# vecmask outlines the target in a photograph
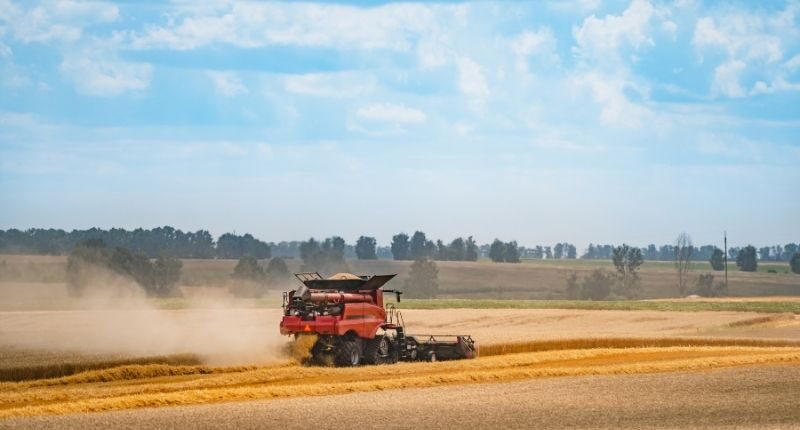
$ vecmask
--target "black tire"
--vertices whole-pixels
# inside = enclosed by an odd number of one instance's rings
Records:
[[[387,336],[376,336],[374,339],[367,341],[364,349],[363,360],[365,364],[383,364],[391,362],[391,344]]]
[[[345,367],[351,367],[359,365],[361,361],[361,349],[359,343],[353,340],[342,341],[341,345],[337,348],[334,360],[336,366]]]

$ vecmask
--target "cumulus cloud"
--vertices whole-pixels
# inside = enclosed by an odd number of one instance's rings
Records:
[[[762,12],[746,13],[738,11],[719,16],[705,16],[696,21],[692,42],[702,61],[706,53],[722,53],[725,58],[722,63],[715,68],[711,93],[717,96],[734,97],[795,89],[798,85],[791,83],[787,73],[791,73],[791,60],[784,63],[783,60],[787,49],[796,48],[800,31],[794,23],[800,7],[797,2],[790,2],[785,9],[771,14]],[[753,84],[753,89],[748,92],[745,88]],[[755,84],[747,83],[748,79]]]
[[[648,0],[634,0],[621,15],[608,15],[603,18],[599,18],[594,15],[587,17],[581,26],[573,28],[572,33],[577,45],[574,49],[577,55],[583,58],[595,60],[603,60],[609,58],[616,58],[618,49],[624,45],[637,50],[655,45],[650,33],[651,29],[651,22],[655,17],[660,17],[663,13],[655,8]]]
[[[360,118],[372,121],[406,124],[417,124],[426,122],[426,116],[422,111],[402,105],[384,103],[382,104],[372,104],[361,108],[356,112],[356,116]]]
[[[91,96],[116,96],[131,91],[140,91],[148,88],[152,77],[153,67],[146,63],[133,63],[116,60],[87,57],[69,57],[60,62],[60,71],[75,84],[76,90],[80,93]]]
[[[328,47],[347,49],[386,49],[400,51],[408,50],[412,47],[415,36],[425,32],[435,24],[434,13],[458,14],[463,7],[448,5],[431,6],[419,4],[390,4],[369,8],[363,8],[345,5],[334,5],[303,3],[237,3],[221,10],[199,7],[182,17],[163,26],[153,26],[132,36],[131,46],[138,49],[165,48],[180,50],[194,49],[213,44],[226,44],[246,48],[271,45],[290,45]]]
[[[231,72],[209,71],[210,72],[206,72],[214,85],[216,93],[226,97],[231,97],[247,93],[248,89],[244,86],[239,78],[236,74]]]
[[[40,42],[72,42],[81,39],[83,28],[91,25],[116,21],[119,17],[119,11],[116,5],[103,2],[79,2],[68,0],[61,1],[46,1],[28,9],[22,8],[8,1],[4,1],[0,6],[0,21],[5,21],[13,37],[25,43]]]
[[[480,65],[469,57],[462,57],[457,60],[458,72],[458,87],[462,93],[470,97],[477,98],[484,98],[490,95],[490,90],[485,77]]]

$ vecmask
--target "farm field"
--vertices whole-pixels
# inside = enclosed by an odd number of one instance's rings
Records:
[[[413,410],[413,428],[443,428],[466,425],[475,428],[500,428],[519,429],[535,427],[543,429],[580,428],[607,429],[722,429],[739,428],[784,429],[796,428],[800,422],[796,388],[800,383],[800,367],[792,365],[767,365],[684,372],[623,375],[600,375],[533,379],[515,382],[462,385],[299,398],[189,406],[0,420],[0,428],[36,428],[47,429],[70,428],[98,429],[169,428],[184,427],[190,422],[193,429],[255,429],[259,428],[308,429],[308,422],[297,417],[307,416],[332,428],[372,428],[379,429],[409,427],[408,410]],[[313,413],[309,414],[309,405],[313,405]]]
[[[439,298],[446,299],[551,300],[565,299],[566,278],[572,273],[583,275],[597,268],[611,269],[610,262],[595,260],[530,260],[519,264],[493,263],[489,261],[467,262],[437,262],[439,273]],[[65,282],[66,257],[40,256],[2,256],[0,267],[0,309],[9,309],[13,305],[20,309],[35,307],[39,309],[53,309],[68,306]],[[788,296],[800,297],[800,275],[789,273],[787,263],[768,263],[777,273],[760,272],[751,273],[734,270],[729,271],[729,295],[733,297],[757,297]],[[210,299],[229,299],[230,276],[236,263],[234,260],[184,260],[181,284],[185,295]],[[647,262],[640,271],[642,289],[640,299],[667,299],[677,297],[676,275],[672,264],[667,262]],[[364,261],[352,260],[347,263],[353,272],[368,274],[398,273],[392,285],[403,286],[411,262],[386,260]],[[711,271],[706,263],[698,263],[692,275],[713,273],[718,281],[722,279],[723,273]],[[292,271],[300,270],[300,261],[289,259],[287,263]]]
[[[652,427],[721,428],[733,423],[757,422],[767,429],[800,425],[797,410],[788,407],[787,395],[800,370],[800,296],[792,295],[797,279],[791,275],[767,273],[736,273],[761,291],[783,292],[778,296],[691,299],[659,298],[658,288],[669,288],[669,269],[646,268],[654,293],[649,301],[586,301],[544,300],[539,294],[559,296],[560,281],[572,270],[587,270],[585,262],[557,266],[545,264],[439,263],[444,299],[402,301],[400,305],[410,334],[470,334],[479,346],[479,358],[471,361],[416,363],[343,369],[299,366],[287,353],[288,338],[278,335],[280,296],[276,292],[260,299],[235,299],[226,291],[233,260],[185,261],[182,299],[151,299],[124,291],[77,301],[66,296],[62,257],[19,258],[11,277],[7,271],[0,281],[0,427],[103,428],[173,427],[190,421],[194,427],[259,428],[278,425],[282,428],[307,428],[308,423],[295,417],[310,402],[321,409],[348,401],[345,411],[373,410],[384,428],[397,418],[397,401],[424,415],[420,425],[432,428],[464,419],[456,413],[477,409],[476,402],[492,412],[480,415],[476,424],[521,428],[542,420],[539,427],[588,426],[599,428]],[[402,284],[406,262],[351,262],[354,271],[366,273],[399,272]],[[323,410],[320,418],[339,426],[355,426],[346,417]],[[755,410],[775,412],[772,419],[753,421]],[[470,276],[478,280],[470,287],[452,287]],[[591,396],[588,386],[604,392],[604,396]],[[749,390],[746,398],[732,394],[738,389]],[[589,407],[615,414],[591,414]],[[539,293],[529,287],[545,281]],[[690,422],[691,414],[705,419]]]

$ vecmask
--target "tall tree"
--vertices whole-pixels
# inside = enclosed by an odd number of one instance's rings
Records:
[[[465,261],[477,261],[479,256],[478,246],[472,236],[469,236],[466,242],[465,248]]]
[[[556,259],[560,259],[563,257],[564,251],[564,244],[560,243],[557,243],[553,248],[553,257]]]
[[[612,261],[617,271],[617,293],[622,296],[633,298],[637,296],[639,284],[638,270],[643,262],[642,252],[639,248],[630,246],[624,244],[614,248],[612,252]]]
[[[505,247],[505,243],[496,238],[492,243],[489,252],[489,258],[494,262],[504,262],[506,254]]]
[[[441,241],[442,240],[437,240],[437,254],[436,259],[440,261],[445,261],[449,259],[448,246]]]
[[[429,256],[428,254],[429,250],[425,233],[420,231],[416,231],[412,236],[410,241],[409,250],[409,255],[410,259],[414,260],[425,257]]]
[[[792,272],[796,274],[800,274],[800,252],[796,252],[792,257],[790,260],[790,267]]]
[[[675,266],[678,277],[678,289],[681,296],[685,296],[688,290],[689,272],[691,268],[691,263],[690,263],[693,250],[693,246],[691,238],[686,232],[682,233],[676,238],[674,248],[674,256]]]
[[[399,233],[393,237],[391,245],[391,252],[393,256],[394,260],[409,260],[409,250],[410,244],[408,235],[404,233]]]
[[[411,265],[409,275],[405,282],[404,293],[411,298],[435,298],[438,293],[438,270],[436,264],[431,260],[427,258],[416,259]]]
[[[575,246],[571,244],[567,244],[566,257],[569,259],[576,259],[577,257],[577,250]]]
[[[521,261],[519,255],[519,249],[518,245],[516,241],[512,241],[505,244],[504,249],[505,252],[504,259],[505,262],[514,263],[518,263]]]
[[[355,249],[356,255],[359,260],[373,260],[377,259],[376,248],[376,240],[374,237],[360,236],[357,241]]]
[[[709,260],[713,270],[720,271],[724,270],[724,254],[722,250],[718,248],[715,248]]]
[[[448,247],[449,260],[454,261],[464,261],[466,256],[466,242],[460,237],[453,240]]]
[[[736,260],[737,265],[741,271],[750,272],[755,272],[757,269],[757,264],[756,249],[752,245],[748,245],[740,250],[737,255]]]

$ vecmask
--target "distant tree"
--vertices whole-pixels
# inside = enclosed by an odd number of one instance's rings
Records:
[[[181,276],[181,270],[183,265],[180,259],[166,255],[160,255],[153,264],[154,266],[155,288],[154,295],[161,297],[168,297],[178,295],[177,285]]]
[[[796,253],[800,252],[800,248],[797,244],[789,243],[785,245],[784,244],[783,251],[784,259],[787,260],[791,260],[794,256]]]
[[[746,272],[755,272],[757,269],[757,265],[756,250],[753,246],[749,245],[740,250],[737,255],[736,259],[736,263],[740,270]]]
[[[464,257],[466,261],[477,261],[479,256],[478,246],[472,236],[468,236],[465,246],[465,257]]]
[[[435,262],[427,258],[416,259],[411,265],[409,275],[405,282],[404,293],[410,298],[436,298],[438,291],[438,271]]]
[[[738,257],[738,254],[740,250],[740,248],[736,247],[732,247],[728,249],[728,252],[729,260],[733,260],[736,261]]]
[[[404,233],[399,233],[393,237],[391,245],[391,252],[393,256],[394,260],[408,260],[409,256],[410,244],[408,235]]]
[[[790,261],[790,267],[792,272],[796,274],[800,274],[800,252],[796,252],[792,257]]]
[[[585,252],[581,257],[581,259],[594,259],[595,257],[595,249],[594,244],[590,243],[587,248]]]
[[[285,260],[279,257],[274,257],[268,263],[265,271],[267,283],[270,286],[279,286],[288,283],[292,277]]]
[[[446,244],[444,244],[441,240],[437,240],[436,245],[437,251],[435,260],[444,261],[448,260],[449,256],[448,248]]]
[[[433,245],[431,242],[431,246],[428,245],[428,241],[424,232],[416,231],[412,236],[410,241],[409,248],[409,255],[410,259],[414,260],[419,259],[425,257],[430,257],[429,252]]]
[[[614,248],[612,252],[612,261],[617,272],[617,293],[622,296],[633,298],[637,296],[639,292],[639,282],[638,271],[643,262],[641,249],[624,244]]]
[[[658,260],[658,251],[655,244],[649,244],[646,251],[644,255],[645,260],[653,261]]]
[[[773,259],[771,253],[771,248],[767,246],[768,247],[761,247],[759,250],[759,255],[761,260],[764,261],[768,261],[772,259]]]
[[[716,247],[713,252],[709,261],[711,265],[713,270],[718,271],[724,270],[724,254],[722,250]]]
[[[518,245],[516,241],[507,242],[504,246],[504,261],[510,263],[520,263],[519,249]]]
[[[675,239],[674,254],[674,260],[678,278],[678,288],[680,296],[686,296],[688,289],[689,272],[691,268],[691,263],[690,263],[693,250],[693,246],[691,238],[687,233],[682,233]]]
[[[172,296],[179,296],[180,292],[176,287],[177,282],[180,278],[181,262],[175,258],[162,256],[154,263],[145,255],[141,253],[135,253],[121,247],[107,248],[102,240],[96,239],[91,239],[73,248],[69,255],[67,263],[67,284],[69,295],[78,296],[83,295],[87,287],[95,281],[99,270],[111,272],[119,276],[132,280],[149,296],[167,297]],[[108,285],[97,285],[104,288]]]
[[[345,253],[346,243],[340,236],[334,236],[319,242],[311,238],[305,242],[300,243],[299,247],[300,255],[303,261],[302,271],[317,271],[321,273],[335,273],[349,270],[345,260]]]
[[[582,299],[586,299],[595,301],[604,300],[610,295],[614,281],[614,277],[601,269],[595,269],[582,282],[580,295]]]
[[[496,239],[492,242],[489,253],[489,258],[494,262],[504,262],[506,256],[505,245],[506,244],[499,240],[500,239]]]
[[[549,260],[550,259],[554,258],[553,257],[552,251],[550,246],[545,246],[544,249],[544,257]]]
[[[566,257],[566,258],[571,259],[576,259],[577,257],[577,250],[575,246],[571,244],[567,244]]]
[[[563,257],[564,251],[564,245],[561,243],[557,243],[553,248],[553,257],[556,259],[560,259]]]
[[[578,281],[578,277],[577,273],[573,272],[567,277],[566,284],[566,288],[565,292],[567,299],[572,300],[576,300],[581,298],[581,287]]]
[[[464,240],[460,237],[453,240],[448,247],[449,260],[454,261],[464,261],[466,257],[466,244]]]
[[[377,260],[376,247],[376,240],[374,237],[360,236],[357,241],[355,249],[356,255],[359,260]]]
[[[258,260],[251,256],[243,256],[238,261],[231,276],[236,279],[256,281],[264,281],[266,273],[263,268],[259,265]]]
[[[727,289],[724,283],[718,283],[714,285],[714,274],[700,274],[697,278],[695,286],[695,293],[704,297],[717,297],[725,295],[727,293]]]

